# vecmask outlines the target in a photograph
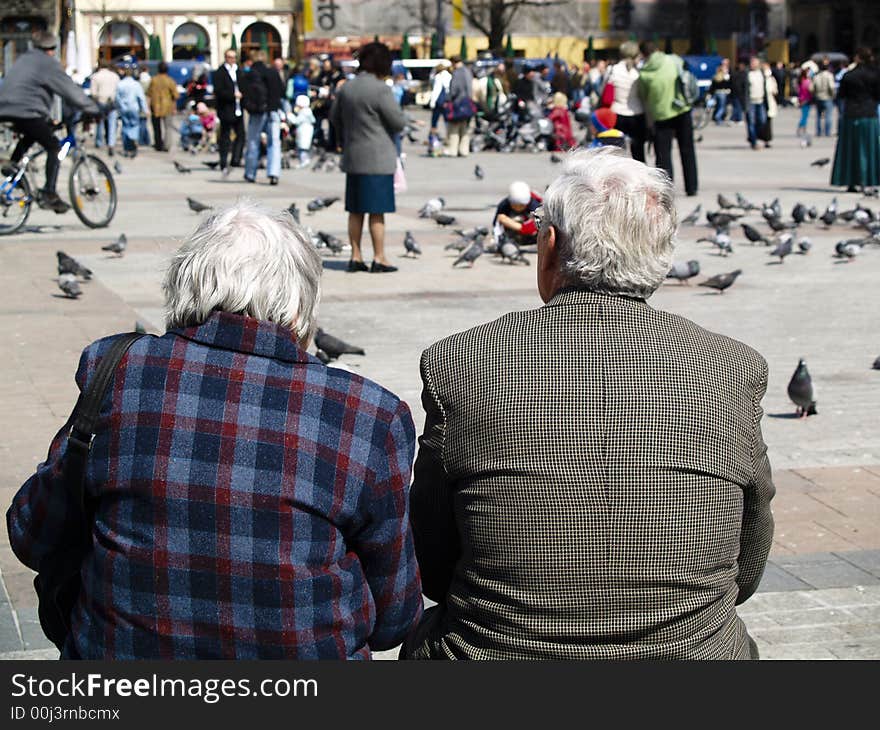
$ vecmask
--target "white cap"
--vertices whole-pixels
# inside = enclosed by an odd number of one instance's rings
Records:
[[[511,203],[522,205],[528,204],[531,198],[531,190],[527,183],[523,181],[515,181],[509,186],[508,198]]]
[[[298,95],[295,100],[295,106],[301,108],[310,107],[310,102],[308,96],[304,95]]]

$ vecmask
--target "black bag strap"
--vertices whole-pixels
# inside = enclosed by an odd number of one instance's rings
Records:
[[[67,483],[77,490],[74,501],[79,507],[85,536],[91,532],[91,524],[86,524],[84,479],[87,459],[95,433],[95,427],[105,395],[120,362],[133,343],[145,335],[138,333],[124,333],[115,339],[98,365],[90,381],[78,400],[70,420],[72,425],[69,432],[68,446],[63,467]]]

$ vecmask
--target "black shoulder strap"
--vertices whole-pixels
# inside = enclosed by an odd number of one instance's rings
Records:
[[[84,480],[88,456],[95,433],[95,427],[102,403],[119,363],[133,343],[145,335],[138,333],[125,333],[115,339],[98,365],[92,377],[77,402],[70,419],[72,425],[69,433],[68,446],[63,467],[65,481],[70,489],[74,490],[73,501],[79,508],[84,537],[88,538],[91,532],[91,524],[85,508],[85,497]]]

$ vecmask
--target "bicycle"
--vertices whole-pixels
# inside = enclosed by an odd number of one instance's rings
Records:
[[[68,125],[68,134],[60,141],[59,162],[72,155],[73,162],[68,179],[68,190],[72,208],[82,223],[91,228],[100,228],[108,226],[115,214],[117,203],[117,190],[112,174],[106,163],[94,154],[84,152],[78,144],[74,124]],[[16,167],[3,177],[0,187],[0,235],[10,235],[21,229],[26,223],[35,200],[32,184],[27,176],[28,166],[46,152],[42,148],[33,155],[25,154]]]

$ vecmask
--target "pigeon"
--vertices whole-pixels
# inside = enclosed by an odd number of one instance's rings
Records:
[[[408,256],[416,257],[422,254],[421,250],[411,231],[406,231],[403,242],[406,251],[405,256],[410,257]]]
[[[339,196],[333,196],[331,197],[322,197],[314,199],[307,204],[307,210],[312,213],[322,209],[330,207],[334,203],[339,200]]]
[[[681,222],[682,224],[693,225],[698,221],[701,210],[701,204],[698,204],[694,210],[684,218],[683,218]]]
[[[717,197],[717,201],[720,208],[725,210],[733,208],[738,207],[737,204],[727,198],[720,192]]]
[[[810,220],[815,221],[818,216],[818,209],[814,206],[812,206],[807,210],[807,214]]]
[[[715,212],[709,211],[706,215],[708,222],[717,228],[727,228],[731,224],[743,215],[726,212]]]
[[[880,190],[877,188],[864,188],[863,191],[863,197],[880,197]]]
[[[818,218],[827,226],[831,226],[836,220],[838,216],[837,205],[837,199],[835,196],[823,214],[823,215]]]
[[[851,262],[861,251],[862,241],[858,239],[853,239],[849,240],[839,241],[835,246],[836,256],[839,258],[846,258]]]
[[[788,385],[787,391],[790,399],[794,402],[797,407],[797,413],[801,418],[817,414],[815,395],[813,384],[804,359],[800,359],[796,369]]]
[[[784,263],[784,258],[793,252],[793,236],[788,233],[781,235],[778,245],[770,252],[770,256],[779,257],[780,263]]]
[[[478,163],[474,168],[474,173],[475,177],[479,180],[484,180],[485,174],[481,166]]]
[[[476,226],[476,227],[464,230],[460,229],[455,229],[455,233],[465,239],[472,240],[480,236],[487,236],[490,230],[485,226]]]
[[[769,207],[773,212],[773,216],[777,218],[782,218],[782,211],[781,204],[778,197],[771,202]]]
[[[344,250],[345,246],[344,242],[334,235],[323,231],[318,231],[317,236],[326,247],[331,250],[334,255],[340,253]]]
[[[743,209],[748,211],[753,210],[757,210],[759,207],[746,199],[741,193],[737,192],[736,194],[737,206]]]
[[[91,280],[93,272],[65,253],[60,250],[56,252],[58,273],[59,275],[70,274],[83,278],[85,280]]]
[[[445,245],[443,249],[447,251],[454,250],[461,252],[473,243],[473,241],[481,237],[476,237],[472,239],[460,237]]]
[[[809,166],[821,168],[825,166],[830,163],[831,159],[826,157],[815,160]]]
[[[209,206],[189,197],[186,198],[189,207],[193,212],[200,213],[212,209],[212,206]]]
[[[860,225],[865,226],[874,220],[873,212],[867,209],[858,206],[854,212],[853,218],[856,223]]]
[[[192,168],[187,167],[183,165],[174,159],[173,164],[178,173],[185,174],[192,172]]]
[[[550,158],[551,163],[557,164],[562,162],[564,160],[560,156],[554,153],[551,153]]]
[[[324,165],[326,161],[326,154],[322,154],[315,160],[311,166],[312,172],[318,172],[322,170]]]
[[[799,225],[803,223],[806,219],[807,215],[807,208],[799,202],[795,204],[792,210],[791,216],[794,222]]]
[[[689,285],[689,279],[700,273],[700,266],[699,261],[695,260],[688,260],[690,261],[674,262],[666,278],[678,279],[680,282]]]
[[[58,286],[67,298],[74,299],[78,298],[82,293],[80,286],[75,274],[71,273],[62,273],[58,280]]]
[[[509,262],[510,264],[523,263],[528,266],[531,263],[525,258],[523,253],[519,246],[513,241],[506,237],[499,247],[498,252],[501,256],[503,261]]]
[[[103,251],[108,251],[117,254],[118,257],[121,257],[127,246],[127,236],[123,233],[121,233],[117,240],[101,247]]]
[[[117,159],[114,163],[113,167],[115,172],[120,175],[124,172],[121,165]]]
[[[482,238],[477,238],[455,261],[452,266],[454,267],[461,263],[468,263],[469,267],[472,268],[474,263],[484,252]]]
[[[134,326],[134,332],[141,334],[147,334],[147,330],[145,326],[138,320],[136,320]]]
[[[294,220],[298,223],[300,222],[300,212],[295,202],[294,202],[287,208],[287,212],[292,216]]]
[[[328,355],[331,360],[336,360],[341,354],[348,354],[365,355],[364,349],[350,344],[330,334],[325,332],[322,328],[318,328],[315,335],[314,339],[316,347]]]
[[[744,233],[747,239],[754,244],[760,242],[766,245],[770,243],[759,231],[749,224],[743,223],[741,225]]]
[[[327,353],[320,349],[317,349],[315,355],[322,363],[326,365],[330,363],[332,359]]]
[[[441,213],[434,214],[432,217],[438,225],[444,227],[455,224],[457,221],[455,217]]]
[[[839,219],[845,222],[851,222],[854,220],[856,213],[856,209],[850,209],[852,210],[841,211],[839,214]]]
[[[733,252],[730,236],[724,232],[718,233],[711,237],[702,237],[696,240],[699,242],[709,242],[718,247],[723,256]]]
[[[203,164],[207,167],[212,170],[216,170],[219,166],[219,160],[212,160],[207,161],[203,161]]]
[[[445,200],[441,197],[436,197],[427,201],[418,212],[418,216],[421,218],[433,217],[437,213],[441,211],[445,205]]]
[[[795,228],[797,224],[793,223],[789,224],[784,222],[778,218],[769,218],[766,222],[773,231],[778,233],[788,229]]]
[[[715,275],[704,281],[698,285],[718,290],[721,295],[723,291],[731,286],[742,272],[742,271],[738,269],[732,272]]]
[[[807,237],[802,237],[798,242],[799,253],[803,254],[807,254],[812,247],[812,241]]]
[[[331,157],[325,162],[324,169],[326,173],[331,173],[337,169],[338,163],[335,157]]]

